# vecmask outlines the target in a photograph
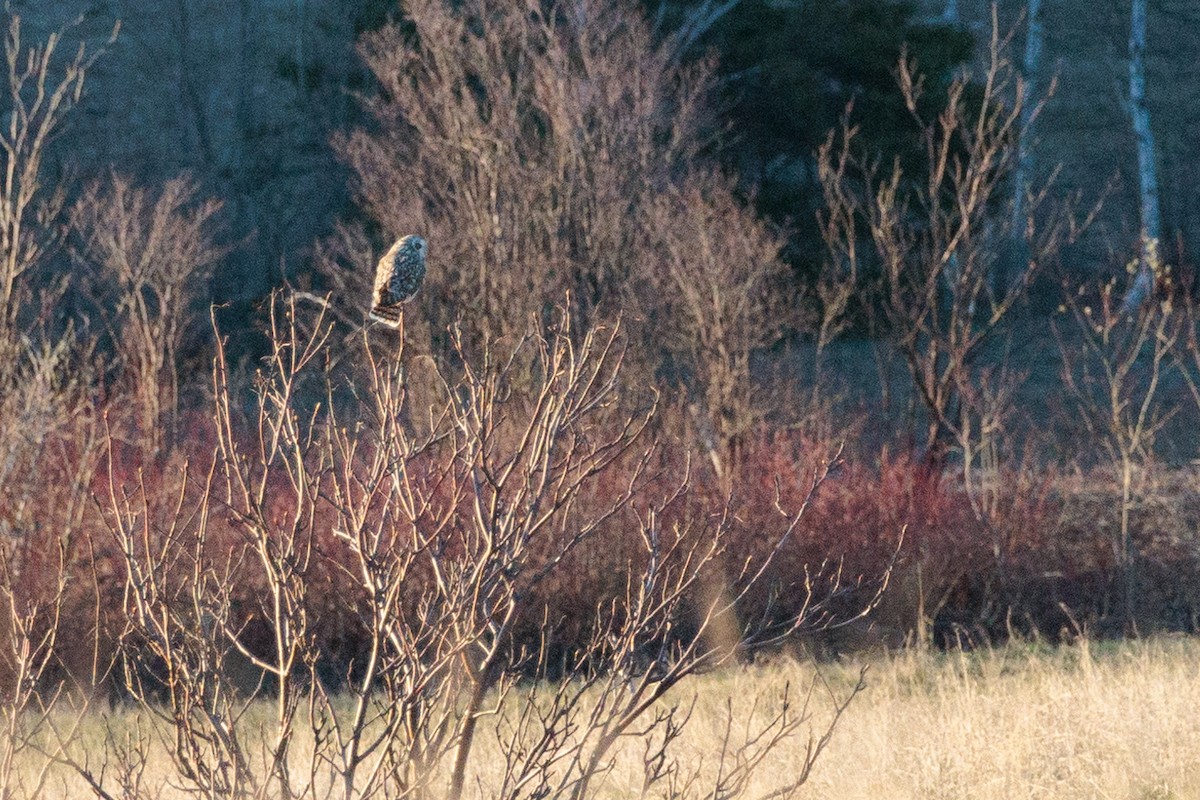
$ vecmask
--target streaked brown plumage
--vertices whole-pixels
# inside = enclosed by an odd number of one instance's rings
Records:
[[[398,239],[377,264],[370,317],[391,327],[399,328],[401,324],[402,304],[413,297],[421,286],[426,270],[427,243],[421,236],[409,235]]]

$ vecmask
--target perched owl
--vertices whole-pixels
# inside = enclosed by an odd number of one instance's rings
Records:
[[[427,243],[420,236],[409,235],[401,238],[386,252],[377,265],[370,317],[392,327],[398,328],[401,323],[402,304],[414,296],[420,287],[426,272]]]

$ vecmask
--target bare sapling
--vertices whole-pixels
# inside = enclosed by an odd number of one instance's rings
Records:
[[[4,13],[5,97],[9,112],[0,135],[0,148],[4,156],[5,171],[0,196],[0,332],[6,345],[20,328],[21,316],[30,312],[35,287],[32,274],[61,243],[62,227],[54,223],[61,216],[67,187],[46,185],[43,178],[51,144],[82,96],[87,72],[104,51],[88,53],[82,45],[63,62],[58,55],[65,31],[52,32],[45,41],[26,46],[22,38],[22,19],[7,8]]]
[[[97,463],[97,429],[92,398],[94,343],[86,330],[52,313],[67,291],[65,282],[48,276],[45,269],[63,239],[62,210],[69,186],[46,181],[54,161],[51,145],[81,98],[86,74],[100,53],[79,48],[72,54],[62,52],[68,30],[56,31],[40,42],[25,43],[21,17],[4,9],[5,119],[0,131],[4,177],[0,187],[0,696],[0,797],[40,797],[55,759],[51,743],[56,735],[69,736],[86,709],[90,693],[69,679],[68,652],[84,663],[69,664],[86,676],[87,623],[73,618],[80,613],[76,560],[82,545],[78,536],[88,507],[88,486]],[[103,672],[93,655],[91,678]]]
[[[1017,164],[1016,137],[1026,103],[1031,102],[1008,57],[1009,37],[1001,37],[995,21],[983,73],[955,76],[937,113],[928,117],[924,80],[907,56],[899,62],[898,84],[924,147],[925,174],[907,176],[899,163],[883,171],[872,159],[852,156],[855,130],[849,123],[818,152],[828,210],[825,214],[826,244],[834,261],[854,263],[860,275],[876,266],[881,276],[879,301],[892,342],[904,359],[928,424],[920,445],[930,469],[940,473],[951,450],[961,450],[964,479],[970,487],[978,456],[992,446],[988,441],[1003,429],[999,423],[1018,375],[1006,367],[1004,342],[1011,317],[1035,276],[1079,229],[1068,208],[1053,208],[1045,190],[1028,193],[1020,221],[994,208]],[[1020,224],[1023,229],[1011,233],[1027,242],[1028,259],[996,281],[999,245],[1011,237],[1007,227]],[[861,217],[874,252],[868,258],[851,239],[860,235],[851,220]],[[1001,366],[988,368],[981,357],[986,353]],[[969,86],[980,88],[979,98],[969,99]],[[987,392],[972,388],[989,384]]]
[[[1179,408],[1167,403],[1162,394],[1163,383],[1179,366],[1176,347],[1185,331],[1185,314],[1175,307],[1171,295],[1146,300],[1134,314],[1124,310],[1119,282],[1113,277],[1094,291],[1085,285],[1065,292],[1063,309],[1069,324],[1053,324],[1062,359],[1062,379],[1089,445],[1098,443],[1114,471],[1119,494],[1118,521],[1112,546],[1120,583],[1122,621],[1128,633],[1137,633],[1137,553],[1130,520],[1153,461],[1155,437]],[[1155,280],[1168,281],[1161,268]],[[1127,272],[1134,276],[1135,264]]]
[[[259,581],[251,604],[247,603],[242,618],[225,615],[215,618],[222,638],[274,688],[256,687],[255,695],[274,695],[272,725],[262,730],[267,758],[265,777],[273,784],[272,794],[281,797],[305,797],[319,785],[317,771],[322,749],[316,746],[297,784],[290,755],[299,713],[307,704],[300,687],[312,684],[319,653],[314,650],[311,621],[314,609],[311,597],[320,586],[315,570],[323,535],[320,496],[331,468],[322,434],[324,426],[315,414],[306,412],[305,392],[320,391],[331,327],[322,310],[302,329],[294,299],[272,298],[268,333],[271,351],[257,374],[249,449],[228,379],[224,347],[219,338],[215,366],[214,417],[217,433],[222,504]],[[245,616],[265,624],[270,644],[256,647],[247,632]]]
[[[77,526],[89,469],[94,466],[95,418],[89,405],[96,354],[89,331],[53,313],[68,290],[65,281],[45,275],[45,268],[61,243],[64,230],[62,212],[69,186],[48,184],[46,176],[53,163],[51,145],[82,97],[85,75],[102,52],[88,52],[81,46],[65,59],[61,51],[68,30],[53,32],[43,42],[25,42],[21,17],[7,9],[3,12],[5,72],[3,95],[7,112],[0,133],[4,177],[0,189],[0,540],[5,548],[34,530],[34,508],[57,508],[60,497],[69,505],[62,527],[64,537]],[[77,469],[58,458],[67,442],[79,446]],[[38,496],[52,484],[71,489],[53,499]]]
[[[654,243],[627,288],[627,303],[644,320],[642,345],[648,353],[660,353],[678,384],[697,444],[704,450],[723,489],[730,491],[744,437],[760,428],[771,406],[764,383],[751,367],[755,353],[777,341],[794,317],[795,302],[786,287],[787,266],[781,261],[782,236],[736,201],[731,184],[725,179],[695,177],[685,186],[667,191],[654,200],[645,224]]]
[[[149,714],[155,738],[162,742],[178,779],[187,794],[252,797],[258,784],[244,739],[248,733],[239,725],[254,699],[239,696],[223,671],[231,646],[218,635],[218,625],[230,615],[230,595],[239,560],[236,550],[222,565],[207,556],[215,459],[193,488],[191,475],[182,479],[167,502],[151,498],[143,475],[133,487],[121,487],[110,477],[104,515],[123,562],[127,622],[118,639],[121,654],[120,673],[124,691]]]
[[[43,592],[32,593],[27,581],[19,581],[19,566],[13,562],[12,549],[6,541],[0,549],[0,693],[0,798],[36,798],[45,786],[53,760],[39,756],[39,739],[47,734],[49,720],[63,686],[49,684],[57,664],[55,659],[67,577],[65,548],[60,544],[57,555],[57,580]]]
[[[217,200],[199,200],[197,184],[188,177],[171,178],[155,191],[137,187],[129,177],[114,173],[90,185],[72,209],[72,223],[81,242],[74,256],[89,274],[94,299],[100,306],[114,350],[114,358],[137,405],[135,439],[141,443],[146,456],[158,456],[165,442],[175,439],[181,373],[179,361],[181,346],[198,326],[212,268],[224,256],[224,249],[214,242],[214,218],[222,206]]]

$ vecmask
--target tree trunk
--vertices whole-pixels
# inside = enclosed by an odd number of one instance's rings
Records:
[[[236,77],[236,129],[234,137],[234,154],[233,173],[238,184],[237,190],[240,194],[245,189],[248,164],[249,137],[253,128],[253,104],[252,94],[256,73],[253,55],[254,39],[251,4],[250,0],[238,0],[238,73]]]
[[[1140,207],[1140,226],[1138,268],[1136,279],[1124,298],[1124,308],[1129,312],[1141,306],[1153,294],[1155,269],[1158,265],[1158,249],[1161,238],[1161,217],[1158,180],[1155,158],[1155,143],[1146,93],[1145,62],[1147,17],[1147,0],[1132,0],[1129,46],[1129,110],[1137,148]]]
[[[1037,86],[1044,40],[1044,31],[1041,14],[1041,0],[1028,0],[1026,7],[1027,23],[1026,39],[1022,67],[1022,80],[1020,96],[1020,119],[1017,142],[1017,157],[1013,183],[1012,214],[1007,252],[997,265],[993,292],[1002,296],[1011,286],[1012,276],[1022,274],[1028,261],[1027,222],[1027,189],[1033,173],[1033,141],[1032,128],[1037,107]]]
[[[1130,512],[1133,503],[1132,490],[1133,468],[1132,455],[1124,454],[1121,463],[1122,494],[1119,538],[1120,579],[1122,584],[1122,598],[1124,631],[1126,635],[1136,636],[1138,627],[1136,623],[1137,614],[1136,601],[1136,554],[1133,547],[1130,526]]]
[[[294,47],[294,57],[297,74],[297,87],[302,97],[308,93],[307,79],[307,51],[305,38],[308,24],[308,0],[295,0],[295,15],[296,25]]]

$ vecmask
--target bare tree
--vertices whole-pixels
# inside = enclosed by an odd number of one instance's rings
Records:
[[[540,319],[569,289],[576,312],[588,320],[601,305],[619,302],[640,246],[639,218],[704,144],[706,69],[681,67],[674,57],[674,40],[656,45],[650,26],[630,6],[575,0],[546,9],[480,0],[456,6],[422,0],[405,6],[415,34],[397,23],[365,36],[359,50],[380,84],[380,95],[365,102],[377,125],[342,139],[337,146],[354,171],[356,187],[365,210],[390,235],[417,231],[431,241],[429,291],[442,302],[427,305],[433,330],[443,330],[459,314],[468,340],[520,335],[530,317]]]
[[[734,200],[731,184],[722,179],[694,179],[685,187],[664,192],[655,200],[644,221],[648,238],[658,244],[653,256],[638,264],[628,290],[628,305],[641,317],[646,352],[663,351],[690,407],[697,439],[708,455],[719,479],[728,490],[740,440],[760,425],[768,410],[760,377],[752,373],[752,354],[776,341],[793,317],[795,302],[788,289],[787,268],[780,259],[783,238]]]
[[[1165,404],[1161,391],[1164,382],[1177,367],[1175,348],[1183,331],[1182,316],[1167,297],[1144,305],[1136,315],[1127,314],[1118,298],[1118,284],[1114,278],[1090,294],[1085,287],[1066,293],[1065,305],[1074,326],[1067,330],[1054,325],[1062,358],[1062,377],[1089,444],[1100,443],[1115,472],[1120,494],[1118,527],[1113,542],[1114,557],[1120,574],[1124,623],[1128,632],[1137,633],[1137,554],[1130,524],[1130,514],[1139,501],[1139,489],[1152,462],[1155,436],[1178,409]],[[1141,279],[1134,264],[1129,271],[1133,281]],[[1155,279],[1166,279],[1160,272]]]
[[[1045,190],[1027,194],[1022,235],[1028,242],[1028,256],[1017,275],[1002,285],[993,285],[997,242],[1005,240],[1012,215],[996,215],[993,206],[1003,184],[1017,168],[1015,141],[1026,95],[1006,55],[1009,43],[994,23],[987,66],[979,80],[982,93],[975,108],[968,109],[966,97],[969,75],[961,75],[951,83],[945,104],[934,120],[922,116],[923,81],[906,58],[898,71],[900,87],[924,144],[927,170],[913,187],[898,164],[881,176],[875,164],[857,162],[857,175],[849,175],[832,146],[821,149],[821,170],[832,221],[863,215],[882,276],[881,303],[893,341],[904,358],[928,422],[921,446],[934,473],[940,472],[949,451],[957,445],[968,459],[962,466],[968,483],[979,441],[970,440],[995,427],[983,419],[1000,411],[993,404],[1008,392],[979,392],[980,385],[999,386],[987,373],[996,369],[983,364],[981,356],[1003,339],[1008,317],[1023,297],[1032,278],[1079,228],[1066,208],[1050,208]],[[845,238],[856,234],[852,224],[837,224],[826,237],[834,259],[863,258]],[[853,129],[847,125],[840,140],[843,153],[853,145]]]
[[[1128,108],[1137,148],[1137,161],[1140,213],[1138,269],[1136,279],[1129,287],[1122,304],[1126,311],[1136,310],[1153,295],[1155,273],[1161,268],[1160,253],[1162,231],[1156,145],[1146,91],[1145,57],[1147,46],[1147,0],[1132,0],[1130,11],[1129,60],[1129,85]]]
[[[208,280],[225,250],[214,241],[214,218],[222,206],[217,200],[199,200],[197,184],[185,176],[168,180],[157,192],[139,188],[126,176],[115,174],[88,187],[73,209],[73,224],[82,242],[75,256],[91,273],[94,293],[105,311],[116,354],[139,406],[138,425],[140,438],[150,455],[159,453],[165,439],[174,433],[180,381],[179,351],[186,337],[194,334],[200,311],[199,302],[208,295]]]
[[[783,238],[736,201],[730,180],[707,171],[700,153],[712,128],[706,105],[710,67],[681,65],[677,50],[736,4],[705,4],[676,33],[659,41],[635,8],[578,0],[539,11],[476,0],[463,6],[421,2],[405,7],[417,34],[398,24],[365,36],[359,50],[381,85],[381,95],[366,102],[377,125],[349,136],[338,145],[354,171],[362,205],[387,232],[421,232],[431,243],[425,330],[435,336],[457,318],[468,350],[489,339],[519,336],[531,319],[549,322],[551,305],[569,291],[572,314],[587,324],[616,315],[620,307],[637,309],[625,321],[638,345],[632,355],[644,384],[664,379],[685,389],[680,405],[722,480],[726,480],[737,443],[765,415],[760,376],[751,375],[750,358],[795,321],[779,252]],[[326,243],[322,256],[333,285],[346,285],[370,244],[361,234],[344,231]],[[844,315],[846,298],[829,295],[830,310]]]

